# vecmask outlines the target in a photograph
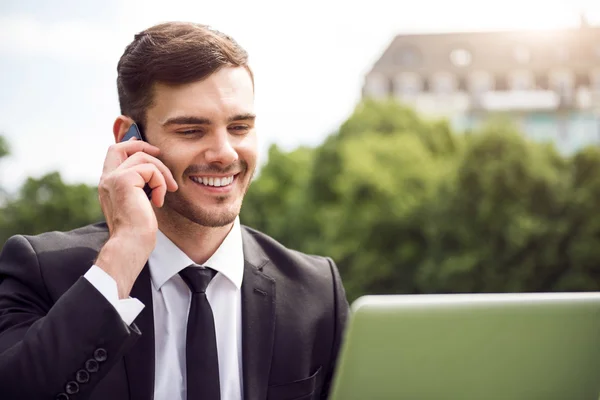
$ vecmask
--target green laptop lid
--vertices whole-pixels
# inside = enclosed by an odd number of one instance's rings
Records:
[[[457,400],[597,400],[600,392],[600,293],[545,293],[541,294],[488,294],[365,296],[354,303],[334,381],[331,399],[338,400],[368,399]]]

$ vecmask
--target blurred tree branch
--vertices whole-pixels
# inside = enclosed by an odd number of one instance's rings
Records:
[[[1,133],[0,135],[0,158],[2,158],[10,154],[8,153],[10,152],[8,144],[5,138]]]
[[[58,172],[51,172],[39,178],[29,178],[25,181],[16,195],[10,196],[0,186],[0,194],[2,198],[0,205],[0,249],[8,238],[16,234],[36,234],[48,231],[57,230],[65,231],[103,220],[98,200],[96,188],[83,184],[70,185],[63,182]],[[0,135],[0,158],[9,155],[9,147],[5,138]]]

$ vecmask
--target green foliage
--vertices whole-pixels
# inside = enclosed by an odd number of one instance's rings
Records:
[[[291,243],[311,221],[303,220],[305,214],[303,210],[306,202],[305,194],[310,174],[310,168],[314,155],[313,149],[301,148],[287,154],[280,151],[274,144],[269,150],[269,163],[262,168],[260,176],[252,185],[252,196],[246,196],[241,216],[247,225],[254,227],[260,226],[264,231],[274,231],[279,233],[279,239]]]
[[[563,219],[569,187],[567,163],[556,154],[553,149],[528,143],[516,132],[503,126],[490,126],[473,138],[463,156],[457,163],[456,175],[440,189],[446,194],[444,203],[437,205],[438,213],[432,235],[430,252],[416,279],[425,291],[464,292],[534,291],[552,289],[561,263],[565,261],[559,245],[563,239],[567,220]]]
[[[269,161],[246,196],[241,220],[271,235],[286,245],[307,252],[331,256],[340,268],[350,300],[367,293],[422,293],[599,290],[600,285],[600,218],[595,211],[600,199],[600,148],[587,148],[570,159],[562,158],[552,146],[529,142],[507,120],[493,120],[485,127],[468,135],[454,132],[445,121],[428,121],[392,101],[381,102],[367,101],[360,105],[336,133],[315,149],[303,149],[287,154],[272,147]]]
[[[28,178],[16,196],[7,195],[0,187],[0,193],[2,197],[0,205],[0,250],[8,238],[16,234],[37,234],[53,230],[66,231],[85,225],[101,221],[103,217],[98,200],[96,188],[82,184],[70,185],[63,182],[58,172],[52,172],[38,179]],[[9,155],[9,147],[4,137],[0,135],[0,158]]]
[[[0,210],[0,242],[2,246],[8,238],[15,234],[35,234],[55,230],[65,231],[91,223],[97,222],[103,219],[98,200],[96,188],[82,184],[74,185],[69,185],[63,182],[59,174],[55,172],[46,175],[38,179],[30,178],[25,182],[17,196],[8,200]]]
[[[7,142],[3,136],[0,136],[0,158],[2,158],[8,155],[9,153],[9,147]]]

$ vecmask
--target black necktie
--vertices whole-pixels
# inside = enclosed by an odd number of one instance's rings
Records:
[[[220,393],[219,372],[215,328],[213,314],[205,292],[208,285],[216,272],[209,268],[202,268],[190,266],[178,272],[192,292],[192,297],[187,326],[186,349],[187,393],[187,400],[220,400]]]

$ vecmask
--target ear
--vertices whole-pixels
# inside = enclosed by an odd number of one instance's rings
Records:
[[[131,118],[123,115],[119,115],[116,119],[113,125],[113,132],[116,144],[121,141],[121,140],[134,122]]]

